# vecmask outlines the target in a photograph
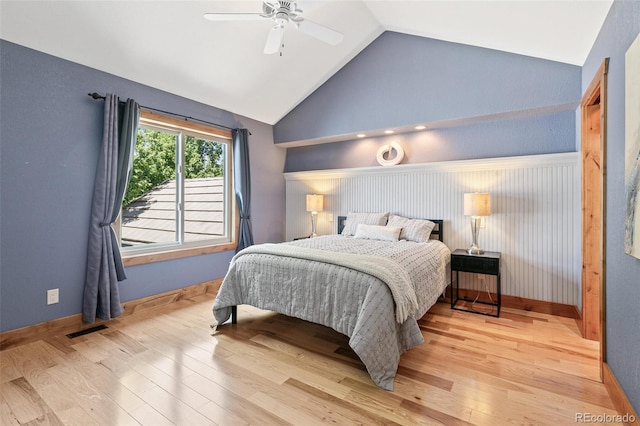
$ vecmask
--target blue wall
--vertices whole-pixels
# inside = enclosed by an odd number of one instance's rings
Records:
[[[345,135],[343,141],[324,146],[288,148],[286,171],[351,167],[375,165],[375,153],[389,138],[353,140],[354,133],[427,123],[433,129],[421,132],[395,135],[392,139],[402,143],[411,154],[404,163],[411,163],[575,151],[575,110],[580,99],[580,67],[561,63],[487,49],[386,31],[343,68],[274,126],[275,143],[300,142],[317,143],[334,136]]]
[[[142,105],[192,116],[230,127],[246,127],[251,131],[250,144],[253,192],[252,209],[261,213],[252,217],[256,242],[281,241],[284,235],[284,150],[273,145],[272,126],[239,116],[99,71],[0,40],[0,177],[0,330],[5,331],[70,315],[80,313],[86,267],[87,233],[98,152],[101,141],[103,102],[93,100],[86,94],[95,91],[102,93],[110,92],[135,99]],[[179,288],[224,276],[233,251],[149,264],[127,268],[128,279],[120,283],[121,299],[125,301]],[[46,306],[46,289],[60,288],[60,304]]]
[[[519,117],[512,117],[475,123],[382,137],[368,138],[323,144],[318,144],[287,149],[285,168],[287,172],[357,167],[378,166],[376,155],[378,148],[393,141],[400,142],[405,152],[403,163],[418,163],[543,154],[575,151],[575,114],[573,110],[550,113],[541,113]]]
[[[640,32],[640,1],[615,1],[583,68],[582,77],[582,86],[585,91],[605,57],[609,57],[607,112],[607,151],[606,214],[606,331],[607,345],[606,354],[607,362],[636,410],[640,414],[640,260],[624,254],[624,221],[626,212],[624,189],[625,109],[625,52]],[[636,78],[640,78],[640,70],[637,70]]]

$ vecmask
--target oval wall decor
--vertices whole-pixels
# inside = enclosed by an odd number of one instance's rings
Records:
[[[403,160],[404,156],[404,151],[401,145],[394,141],[389,144],[382,146],[377,152],[377,160],[380,165],[385,166],[391,166],[399,164]],[[393,151],[397,152],[396,153],[395,157],[391,157]],[[385,159],[385,153],[388,156]]]

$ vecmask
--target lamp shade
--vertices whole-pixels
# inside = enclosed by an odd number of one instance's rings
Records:
[[[490,205],[490,193],[464,193],[464,215],[469,216],[489,216],[491,212]]]
[[[314,212],[322,211],[323,209],[323,195],[313,194],[310,194],[306,195],[306,211],[311,212],[316,211]]]

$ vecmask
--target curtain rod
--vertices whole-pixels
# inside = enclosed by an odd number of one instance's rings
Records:
[[[217,128],[225,130],[235,130],[235,128],[228,127],[207,121],[196,118],[158,109],[144,106],[141,105],[140,107],[145,109],[170,115],[182,118],[186,121],[190,120],[195,121],[216,127]],[[87,94],[95,100],[105,100],[107,96],[103,96],[96,92]],[[124,101],[119,101],[120,103],[124,103]],[[251,135],[251,132],[248,133]]]

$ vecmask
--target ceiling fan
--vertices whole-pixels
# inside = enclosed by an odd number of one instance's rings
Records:
[[[268,36],[264,49],[264,54],[273,54],[279,52],[282,42],[285,28],[288,23],[293,23],[298,30],[331,45],[337,45],[343,40],[343,34],[318,23],[306,19],[301,16],[302,10],[298,9],[295,1],[269,0],[263,0],[263,13],[205,13],[204,18],[213,21],[247,21],[267,19],[272,20],[274,24]]]

